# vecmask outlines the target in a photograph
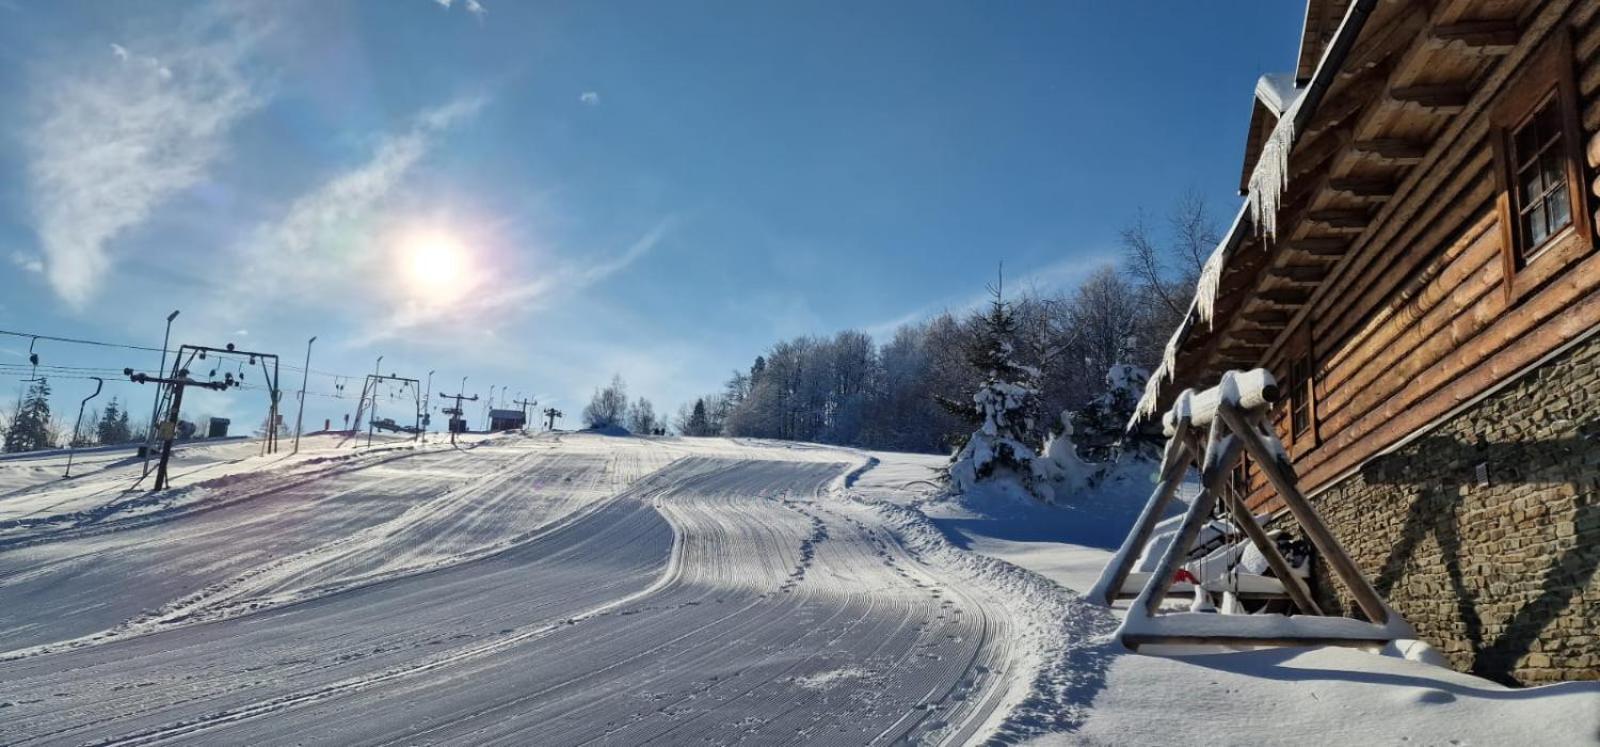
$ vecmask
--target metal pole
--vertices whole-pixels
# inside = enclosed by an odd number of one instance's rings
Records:
[[[296,423],[295,438],[291,454],[297,454],[303,425],[303,413],[309,373],[309,362],[313,343],[318,339],[315,335],[308,340],[302,385]]]
[[[66,467],[64,477],[69,478],[76,446],[78,442],[82,418],[87,402],[98,396],[103,388],[104,380],[100,377],[89,377],[97,382],[96,390],[80,403],[80,409],[75,424],[72,438],[69,444],[69,458]]]
[[[150,450],[153,442],[156,420],[159,413],[159,405],[162,391],[162,387],[157,387],[145,444],[145,453],[143,462],[141,479],[149,473]],[[166,317],[166,331],[163,340],[161,362],[158,374],[165,377],[165,359],[170,340],[170,331],[173,321],[179,314],[180,310],[175,310]]]
[[[375,420],[375,415],[378,396],[377,390],[378,382],[375,377],[372,382],[370,397],[371,397],[371,405],[370,410],[367,415],[369,422],[369,433],[368,446],[372,446],[373,434],[373,429],[372,424]],[[380,376],[381,362],[384,356],[380,355],[375,362],[374,377]]]
[[[431,369],[427,375],[427,387],[424,393],[422,406],[423,418],[425,424],[431,424],[431,379],[435,371]]]

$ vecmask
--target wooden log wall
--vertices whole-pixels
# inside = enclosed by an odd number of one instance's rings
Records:
[[[1600,225],[1600,50],[1600,2],[1551,0],[1536,4],[1525,14],[1519,42],[1478,88],[1491,94],[1475,97],[1434,141],[1443,144],[1415,169],[1312,304],[1302,324],[1308,324],[1314,370],[1315,430],[1296,442],[1288,436],[1287,391],[1276,420],[1304,485],[1312,492],[1329,485],[1376,454],[1421,429],[1600,323],[1600,251],[1558,270],[1538,290],[1514,297],[1507,293],[1502,257],[1503,235],[1497,203],[1501,189],[1492,154],[1490,111],[1528,60],[1564,34],[1570,37],[1587,169],[1584,180],[1596,226]],[[1252,470],[1249,503],[1256,512],[1277,509],[1264,477]],[[1283,350],[1275,350],[1265,366],[1282,376],[1289,366]],[[1524,272],[1544,272],[1535,261]]]

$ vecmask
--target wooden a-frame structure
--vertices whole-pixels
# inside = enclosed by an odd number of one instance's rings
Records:
[[[1162,421],[1168,440],[1155,489],[1135,525],[1089,595],[1090,601],[1109,605],[1122,595],[1134,566],[1191,465],[1200,466],[1201,489],[1153,572],[1147,576],[1117,635],[1128,648],[1157,644],[1311,645],[1381,646],[1398,638],[1413,637],[1408,625],[1385,604],[1302,494],[1285,449],[1264,418],[1268,408],[1277,398],[1276,380],[1264,369],[1226,373],[1217,387],[1197,393],[1186,389]],[[1300,614],[1295,616],[1159,612],[1177,572],[1220,498],[1234,521],[1264,557]],[[1259,465],[1303,531],[1353,597],[1368,621],[1325,616],[1304,584],[1239,497],[1225,485],[1242,453],[1248,453]]]

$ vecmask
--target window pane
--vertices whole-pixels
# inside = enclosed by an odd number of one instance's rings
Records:
[[[1541,168],[1544,191],[1548,191],[1565,182],[1565,164],[1564,153],[1561,148],[1557,147],[1546,150],[1541,160]]]
[[[1556,101],[1553,97],[1541,110],[1536,119],[1539,123],[1538,128],[1539,141],[1542,146],[1563,132],[1559,116],[1559,108]]]
[[[1514,162],[1519,166],[1525,164],[1537,151],[1539,142],[1538,131],[1538,117],[1535,117],[1514,134]]]
[[[1545,191],[1545,186],[1541,177],[1541,169],[1537,163],[1529,166],[1518,174],[1519,196],[1519,205],[1525,208],[1539,199]]]
[[[1548,235],[1544,206],[1541,204],[1528,212],[1524,217],[1524,224],[1529,243],[1527,248],[1531,249],[1541,243]]]
[[[1569,200],[1569,191],[1565,188],[1560,188],[1552,192],[1546,200],[1545,204],[1548,211],[1549,227],[1549,232],[1553,233],[1562,229],[1571,223],[1571,214]]]

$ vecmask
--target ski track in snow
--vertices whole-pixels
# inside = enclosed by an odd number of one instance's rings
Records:
[[[1012,614],[1015,588],[985,588],[993,579],[942,556],[955,551],[898,510],[851,497],[847,486],[873,465],[846,451],[751,441],[644,439],[562,434],[490,441],[468,450],[423,450],[337,462],[314,475],[266,470],[233,478],[197,510],[161,512],[0,547],[0,744],[142,744],[164,742],[546,744],[693,742],[955,743],[1022,736],[1015,715],[1049,667],[1013,649],[1013,640],[1038,628],[1038,613]]]

